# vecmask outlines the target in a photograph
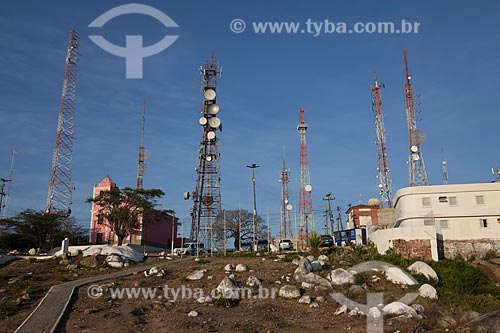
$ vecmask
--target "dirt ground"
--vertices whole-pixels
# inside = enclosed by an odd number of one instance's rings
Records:
[[[366,332],[366,316],[348,317],[345,313],[336,317],[333,313],[340,305],[329,296],[329,291],[318,292],[310,291],[302,292],[313,297],[322,296],[326,301],[317,308],[312,308],[306,304],[299,304],[297,299],[288,300],[277,296],[279,288],[286,284],[296,284],[293,278],[288,283],[285,278],[297,267],[290,262],[276,261],[272,258],[227,258],[213,257],[199,262],[191,261],[173,264],[165,268],[166,277],[146,277],[140,274],[113,281],[113,288],[136,287],[179,288],[183,285],[187,288],[200,288],[207,294],[228,274],[224,272],[224,266],[229,263],[235,265],[240,263],[248,266],[249,272],[233,273],[240,286],[243,286],[250,275],[262,279],[264,288],[275,289],[276,297],[265,299],[243,299],[235,303],[218,301],[206,304],[197,303],[195,299],[178,299],[174,302],[166,298],[161,290],[151,299],[142,298],[114,300],[107,291],[100,299],[93,299],[88,296],[88,285],[80,288],[70,304],[70,309],[64,317],[57,332],[136,332],[140,331],[163,332],[295,332],[303,331],[348,332]],[[413,332],[426,331],[435,327],[437,318],[448,313],[446,308],[435,302],[419,298],[416,302],[424,306],[427,315],[422,320],[399,318],[385,319],[385,332]],[[372,273],[366,273],[371,275],[359,278],[374,292],[384,292],[384,300],[385,304],[398,299],[412,289],[404,289],[382,279],[376,283],[371,282]],[[198,281],[189,281],[184,278],[196,269],[206,269],[205,277]],[[345,289],[337,287],[337,291],[361,303],[366,303],[366,295],[354,295]],[[199,313],[197,317],[189,317],[188,313],[193,310]],[[325,275],[330,270],[324,269],[321,274]],[[103,284],[111,287],[110,281]]]

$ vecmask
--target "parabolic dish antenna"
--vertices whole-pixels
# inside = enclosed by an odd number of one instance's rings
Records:
[[[219,112],[220,108],[219,105],[214,103],[215,104],[211,104],[208,108],[208,110],[209,114],[214,115],[215,115]]]
[[[207,118],[203,117],[202,116],[199,120],[199,124],[203,126],[207,124],[208,121]]]
[[[216,92],[212,89],[207,89],[204,93],[204,98],[208,100],[213,100],[216,96]]]
[[[207,133],[207,137],[210,141],[211,140],[215,139],[216,135],[215,136],[215,132],[211,131]]]
[[[312,190],[312,186],[308,184],[307,186],[306,184],[304,188],[306,192],[311,192]]]
[[[219,118],[217,117],[213,117],[208,121],[210,126],[210,127],[214,128],[218,128],[220,126],[221,122]]]
[[[293,209],[293,206],[290,204],[287,204],[286,208],[289,212],[290,211]]]
[[[413,160],[416,161],[420,160],[420,156],[417,154],[413,154],[415,155],[412,155]]]
[[[414,145],[410,147],[411,152],[415,153],[418,152],[418,147]]]

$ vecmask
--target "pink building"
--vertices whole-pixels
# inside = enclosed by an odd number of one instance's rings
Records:
[[[140,228],[124,240],[124,244],[128,244],[147,245],[165,248],[170,248],[173,236],[174,234],[174,247],[181,246],[181,240],[177,236],[178,218],[166,213],[158,217],[150,219],[144,223],[140,216]],[[117,238],[107,224],[105,220],[99,217],[98,210],[98,205],[92,203],[90,230],[90,242],[93,244],[110,244],[117,243]],[[103,191],[108,191],[113,188],[117,188],[117,186],[107,174],[98,184],[94,184],[92,197],[95,198]]]

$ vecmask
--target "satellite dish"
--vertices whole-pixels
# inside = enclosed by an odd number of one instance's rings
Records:
[[[306,184],[304,188],[306,192],[311,192],[312,190],[312,186],[308,184],[307,186]]]
[[[418,147],[414,145],[410,147],[411,152],[415,153],[418,152]]]
[[[215,139],[216,135],[215,136],[215,132],[211,131],[207,133],[207,137],[210,141],[211,140]]]
[[[219,118],[217,117],[212,117],[208,122],[210,126],[210,127],[214,128],[218,128],[220,126],[221,122]]]
[[[144,159],[148,159],[150,156],[150,152],[145,150],[144,153]]]
[[[190,193],[188,192],[184,192],[183,195],[184,200],[188,200],[190,197]]]
[[[381,188],[384,186],[382,184],[378,184],[378,187]]]
[[[420,160],[420,156],[417,154],[413,154],[415,155],[412,155],[413,160],[416,161]]]
[[[212,156],[211,155],[207,155],[205,158],[207,162],[208,160],[208,162],[212,161]]]
[[[213,100],[216,96],[216,92],[212,89],[207,89],[204,93],[204,98],[207,100]]]
[[[286,199],[284,200],[285,204],[288,204],[289,203],[288,199]]]
[[[287,204],[286,208],[289,212],[290,211],[293,209],[293,206],[290,204]]]
[[[208,121],[207,118],[203,117],[202,116],[199,120],[199,124],[203,126],[207,124]]]
[[[214,103],[215,104],[211,104],[208,108],[208,110],[209,114],[214,115],[215,115],[219,112],[220,108],[219,105]]]

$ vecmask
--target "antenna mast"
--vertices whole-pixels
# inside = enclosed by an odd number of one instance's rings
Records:
[[[199,163],[196,169],[197,175],[196,190],[192,194],[193,200],[191,234],[196,243],[205,242],[205,246],[212,247],[211,240],[212,229],[213,223],[216,219],[221,217],[221,205],[219,163],[220,154],[219,151],[220,146],[217,134],[217,130],[222,131],[221,121],[217,116],[220,109],[216,101],[217,92],[216,81],[217,76],[221,76],[222,69],[216,61],[212,51],[212,58],[204,62],[204,66],[199,68],[202,79],[201,92],[203,96],[203,104],[201,108],[201,116],[198,123],[202,126],[202,133],[199,151]]]
[[[310,174],[308,160],[308,156],[306,144],[306,133],[309,126],[305,123],[304,114],[304,108],[300,107],[300,121],[297,127],[300,137],[300,175],[299,198],[299,218],[300,242],[299,246],[304,247],[303,241],[304,236],[307,244],[309,229],[309,225],[313,231],[314,227],[314,219],[312,203],[312,187],[310,184]]]
[[[442,152],[442,171],[443,177],[442,182],[443,180],[443,185],[447,185],[448,183],[448,172],[447,161],[444,155],[444,152]]]
[[[137,179],[137,183],[136,185],[137,189],[142,189],[143,187],[143,179],[145,171],[145,157],[146,159],[145,152],[144,142],[145,122],[146,101],[144,101],[143,105],[142,114],[141,137],[138,159]]]
[[[280,234],[280,238],[292,237],[291,221],[290,216],[290,211],[293,207],[289,202],[289,192],[288,185],[290,181],[290,169],[286,169],[285,160],[285,146],[283,146],[282,159],[283,157],[283,166],[280,176],[279,180],[281,183],[281,213]]]
[[[7,187],[7,191],[5,195],[5,202],[3,206],[2,218],[6,218],[7,217],[8,209],[8,202],[11,190],[12,182],[13,179],[14,165],[15,156],[16,152],[15,147],[12,148],[11,157],[11,163],[9,176],[9,180],[10,180]]]
[[[408,162],[409,168],[409,186],[422,186],[429,185],[423,157],[421,149],[423,134],[417,130],[417,120],[415,104],[415,97],[411,81],[411,76],[409,75],[406,49],[404,49],[404,56],[406,75],[404,86],[406,113],[409,135],[409,158]]]
[[[385,85],[378,82],[376,77],[376,73],[374,73],[374,81],[371,87],[373,97],[372,104],[372,110],[375,114],[376,140],[378,156],[378,165],[377,169],[378,173],[378,184],[381,203],[381,207],[392,207],[391,196],[392,198],[390,171],[388,165],[388,158],[386,148],[386,139],[384,123],[384,117],[382,112],[381,89],[385,87]]]
[[[68,216],[71,214],[72,197],[73,185],[71,180],[72,164],[72,156],[74,136],[74,111],[76,96],[76,77],[78,57],[78,36],[76,32],[72,31],[69,37],[69,43],[67,51],[65,72],[62,93],[62,99],[59,114],[55,145],[45,211],[47,213],[56,213]]]

